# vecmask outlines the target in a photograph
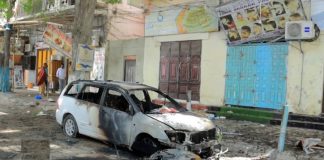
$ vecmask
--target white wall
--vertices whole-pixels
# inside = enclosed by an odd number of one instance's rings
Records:
[[[304,53],[304,59],[301,52],[299,42],[290,42],[287,69],[288,67],[287,80],[287,104],[291,106],[291,111],[295,113],[314,115],[319,115],[322,111],[323,96],[324,74],[323,72],[324,68],[324,37],[323,33],[316,41],[312,42],[302,42],[301,47]],[[307,18],[310,19],[311,9],[311,3],[307,0],[303,0],[303,4]]]
[[[287,102],[291,107],[291,111],[296,113],[316,115],[320,114],[322,110],[323,92],[323,80],[324,76],[323,72],[324,66],[324,35],[321,35],[319,39],[313,42],[302,42],[302,49],[304,52],[304,63],[303,60],[303,56],[299,48],[299,42],[291,42],[289,47],[288,62],[287,69],[288,67],[287,86]]]
[[[144,71],[144,83],[153,86],[157,88],[159,85],[159,78],[160,56],[160,50],[161,42],[177,41],[196,40],[202,40],[201,67],[201,78],[200,99],[200,103],[207,105],[215,105],[222,106],[224,101],[225,83],[225,75],[226,57],[227,49],[224,32],[215,32],[213,33],[201,33],[193,34],[175,35],[152,37],[146,37],[145,42]]]
[[[124,66],[125,56],[136,56],[136,75],[135,80],[138,82],[143,82],[143,69],[144,47],[144,39],[142,38],[140,39],[126,40],[114,41],[110,41],[110,46],[108,50],[108,52],[106,52],[107,56],[106,63],[106,79],[122,81],[124,78]]]

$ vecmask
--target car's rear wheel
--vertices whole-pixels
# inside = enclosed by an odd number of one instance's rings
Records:
[[[78,131],[78,127],[76,122],[73,116],[71,114],[69,115],[68,115],[64,118],[63,123],[63,130],[64,134],[68,136],[68,137],[72,137],[73,138],[77,137]]]

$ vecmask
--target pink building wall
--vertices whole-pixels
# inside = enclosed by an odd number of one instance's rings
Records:
[[[106,26],[108,26],[107,31],[108,29],[108,40],[122,40],[133,39],[137,38],[144,37],[144,14],[144,10],[139,8],[134,7],[127,4],[127,0],[124,0],[123,3],[109,6],[108,23],[111,23]]]

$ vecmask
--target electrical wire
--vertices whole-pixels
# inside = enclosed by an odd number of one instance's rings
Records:
[[[299,99],[298,106],[301,107],[302,98],[303,86],[304,69],[304,50],[303,52],[301,41],[299,40],[300,53],[302,54],[302,58],[301,71],[300,90]]]

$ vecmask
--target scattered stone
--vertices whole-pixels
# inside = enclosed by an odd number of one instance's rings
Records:
[[[66,141],[66,142],[69,146],[73,146],[73,145],[78,143],[79,141],[72,139],[68,138]]]
[[[55,102],[55,100],[51,98],[48,98],[48,101],[51,102]]]
[[[48,115],[46,114],[42,111],[41,111],[36,115],[39,116]]]
[[[7,159],[11,159],[17,155],[16,153],[6,152],[0,151],[0,159],[3,160]]]
[[[160,151],[159,151],[150,156],[149,160],[150,159],[154,159],[153,160],[159,159],[172,160],[185,160],[190,159],[197,160],[202,159],[199,156],[191,152],[178,149],[168,149]]]

